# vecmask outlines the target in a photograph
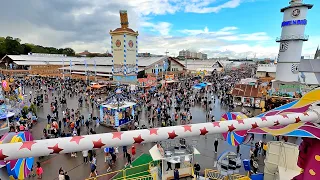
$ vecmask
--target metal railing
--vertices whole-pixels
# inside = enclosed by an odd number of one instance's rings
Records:
[[[141,180],[148,180],[144,177],[147,177],[149,176],[153,178],[154,175],[151,175],[150,172],[151,162],[149,163],[148,163],[120,170],[114,171],[96,176],[97,177],[92,177],[85,180],[93,180],[106,179],[104,178],[108,177],[108,179],[117,180],[126,180],[137,179],[142,178]],[[135,171],[140,168],[143,169],[147,169],[145,170],[138,170],[136,173]],[[143,168],[144,167],[146,168]]]
[[[223,180],[227,179],[230,180],[243,180],[248,177],[247,176],[238,174],[234,174],[229,176],[225,176],[221,174],[220,173],[218,170],[209,169],[205,169],[205,174],[204,172],[205,178],[207,180]]]
[[[289,40],[300,40],[307,41],[309,37],[309,35],[283,35],[285,36],[278,37],[276,38],[276,42],[284,41]]]

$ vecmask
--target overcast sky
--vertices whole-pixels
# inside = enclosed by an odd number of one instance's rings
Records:
[[[6,0],[1,2],[0,21],[0,36],[11,36],[20,38],[24,42],[56,47],[70,47],[79,52],[86,50],[93,52],[105,52],[110,49],[110,30],[120,27],[119,10],[128,10],[129,24],[130,28],[139,31],[139,52],[149,52],[155,54],[163,54],[168,50],[170,55],[178,55],[178,50],[187,49],[208,53],[209,57],[223,57],[228,56],[232,58],[253,57],[268,57],[273,58],[277,56],[279,46],[274,40],[280,34],[281,30],[280,24],[282,20],[282,15],[279,11],[280,7],[284,7],[288,3],[281,3],[275,4],[276,0]],[[236,13],[244,14],[242,21],[251,22],[248,7],[259,6],[265,6],[270,4],[270,9],[278,20],[272,22],[273,17],[260,16],[260,18],[270,18],[270,23],[274,27],[267,28],[253,25],[260,22],[258,18],[259,14],[251,15],[252,21],[258,21],[250,26],[245,23],[240,23]],[[311,41],[304,45],[304,54],[308,55],[313,53],[320,39],[317,33]]]

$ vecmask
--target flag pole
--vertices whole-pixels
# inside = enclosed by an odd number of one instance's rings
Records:
[[[63,81],[65,79],[64,70],[64,56],[62,60],[63,62],[63,69],[62,67],[63,71],[63,73],[62,71],[63,75]]]
[[[94,60],[94,64],[95,72],[95,80],[97,83],[97,73],[96,64],[96,60]]]
[[[70,80],[72,76],[72,63],[71,58],[69,61],[70,65],[69,69],[70,73]]]

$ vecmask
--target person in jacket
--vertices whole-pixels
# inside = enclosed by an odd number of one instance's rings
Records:
[[[179,172],[177,168],[175,168],[174,173],[174,180],[179,180]]]
[[[197,161],[194,165],[195,174],[196,178],[199,178],[200,172],[201,167],[200,166]]]

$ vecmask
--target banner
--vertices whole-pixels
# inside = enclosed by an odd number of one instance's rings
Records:
[[[155,73],[157,77],[158,75],[158,64],[155,64]]]
[[[115,113],[114,121],[115,119],[115,127],[118,127],[119,125],[119,114],[117,110]]]

